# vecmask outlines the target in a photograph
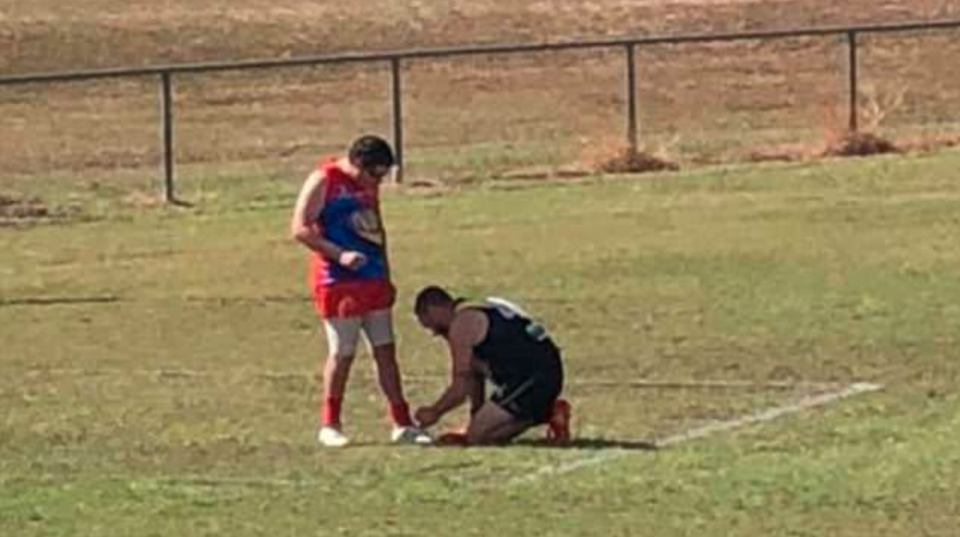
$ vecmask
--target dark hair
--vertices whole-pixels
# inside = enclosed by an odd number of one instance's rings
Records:
[[[367,169],[379,166],[392,167],[395,163],[395,159],[393,151],[389,143],[380,137],[372,135],[366,135],[359,138],[353,142],[349,150],[349,160],[362,168]]]
[[[422,289],[418,294],[415,301],[415,313],[419,314],[424,313],[429,306],[441,306],[454,303],[454,299],[447,291],[440,287],[433,285]]]

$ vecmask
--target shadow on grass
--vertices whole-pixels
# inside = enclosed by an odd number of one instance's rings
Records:
[[[118,297],[110,295],[104,296],[76,297],[30,297],[18,299],[0,299],[0,307],[48,306],[67,305],[103,304],[115,303],[121,301]]]
[[[196,207],[196,204],[179,198],[174,198],[167,201],[168,205],[175,207],[188,209]]]
[[[609,449],[626,450],[649,451],[654,451],[658,449],[656,443],[646,440],[627,440],[596,438],[574,438],[570,443],[563,445],[558,445],[547,440],[543,439],[519,439],[512,444],[520,446],[542,448],[563,449],[600,450]]]

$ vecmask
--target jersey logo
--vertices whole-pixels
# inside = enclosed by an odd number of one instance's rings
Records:
[[[382,247],[385,241],[383,230],[380,220],[376,212],[370,209],[362,209],[354,212],[350,217],[350,224],[352,228],[359,236],[368,241]]]

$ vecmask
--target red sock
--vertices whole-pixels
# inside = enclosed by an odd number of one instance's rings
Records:
[[[553,443],[559,445],[565,445],[570,443],[571,439],[570,427],[571,413],[571,406],[569,402],[563,399],[557,399],[554,405],[552,414],[548,423],[547,435],[547,439]]]
[[[389,415],[396,427],[408,427],[414,425],[410,415],[409,406],[404,400],[398,403],[389,403]]]
[[[321,421],[322,425],[336,428],[340,428],[341,424],[340,417],[341,412],[342,398],[334,397],[326,397],[323,401],[321,408]]]

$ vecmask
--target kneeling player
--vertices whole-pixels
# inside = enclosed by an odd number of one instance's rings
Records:
[[[563,371],[560,352],[543,327],[515,305],[503,299],[490,298],[481,303],[474,304],[455,299],[443,288],[433,286],[423,289],[416,298],[415,312],[421,325],[447,341],[452,359],[452,382],[435,403],[418,409],[414,415],[421,427],[428,427],[469,398],[471,402],[471,418],[466,431],[461,436],[445,436],[450,443],[478,445],[507,443],[534,425],[548,424],[548,438],[560,443],[569,442],[569,404],[559,398],[563,384]],[[485,382],[488,378],[497,389],[485,402]]]

